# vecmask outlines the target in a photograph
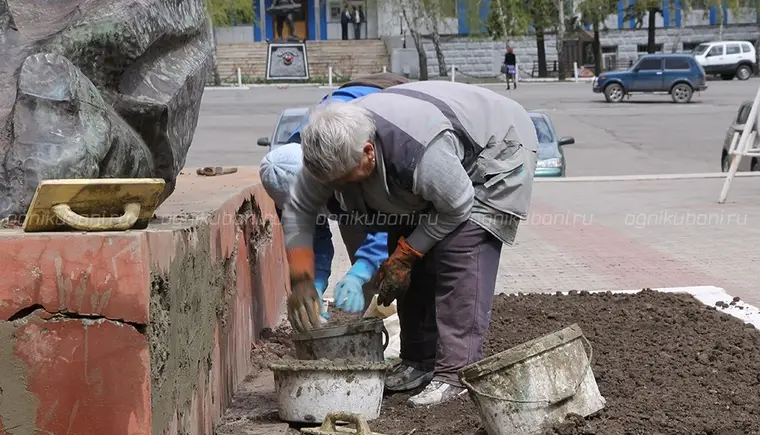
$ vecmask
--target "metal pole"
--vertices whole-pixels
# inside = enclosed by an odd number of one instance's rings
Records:
[[[574,81],[577,82],[578,80],[578,67],[577,62],[573,62],[573,69]]]
[[[453,65],[451,67],[451,82],[455,82],[456,71],[456,67],[457,66]]]
[[[237,77],[238,87],[242,87],[242,78],[241,69],[239,68],[237,68]]]
[[[723,204],[727,198],[734,177],[738,169],[741,158],[748,147],[747,142],[755,124],[758,113],[758,107],[760,104],[760,86],[757,92],[746,123],[742,132],[737,149],[737,154],[729,155],[731,159],[731,165],[719,198],[719,203]]]
[[[332,87],[333,85],[333,71],[331,66],[328,66],[328,86]]]

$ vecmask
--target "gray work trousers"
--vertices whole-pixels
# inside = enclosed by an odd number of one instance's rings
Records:
[[[476,224],[467,221],[432,248],[413,268],[410,288],[397,302],[401,331],[401,360],[423,371],[434,370],[434,380],[461,387],[457,372],[462,368],[483,359],[483,341],[489,326],[502,242]],[[389,254],[395,250],[400,236],[408,236],[414,228],[390,230],[388,237]]]
[[[356,262],[355,254],[366,238],[367,234],[362,226],[358,225],[345,225],[339,224],[340,233],[352,264]],[[372,283],[372,279],[363,286],[364,301],[365,301],[363,311],[366,311],[373,297],[377,292],[376,288]]]

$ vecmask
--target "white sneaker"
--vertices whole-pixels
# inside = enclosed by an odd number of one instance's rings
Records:
[[[468,391],[464,388],[455,386],[439,381],[432,381],[423,391],[416,395],[409,398],[407,404],[412,407],[419,407],[436,405],[444,403],[462,395]]]

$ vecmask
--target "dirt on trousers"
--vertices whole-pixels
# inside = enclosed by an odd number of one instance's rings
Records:
[[[760,434],[760,333],[753,327],[733,317],[706,306],[689,295],[646,291],[632,295],[575,293],[567,296],[539,294],[513,296],[500,295],[495,298],[491,324],[485,347],[486,356],[491,355],[527,341],[578,323],[593,346],[593,370],[601,393],[606,399],[605,409],[585,419],[574,416],[546,431],[544,435],[729,435]],[[453,402],[428,409],[415,409],[405,406],[406,394],[385,398],[381,418],[370,423],[374,431],[390,435],[424,435],[483,434],[476,408],[467,396]]]

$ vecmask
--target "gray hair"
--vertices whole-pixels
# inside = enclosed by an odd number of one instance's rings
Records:
[[[318,179],[324,181],[332,181],[343,176],[348,173],[358,165],[362,157],[365,143],[374,140],[376,128],[371,112],[357,105],[338,101],[318,106],[309,116],[309,120],[301,131],[302,147],[304,166]]]

